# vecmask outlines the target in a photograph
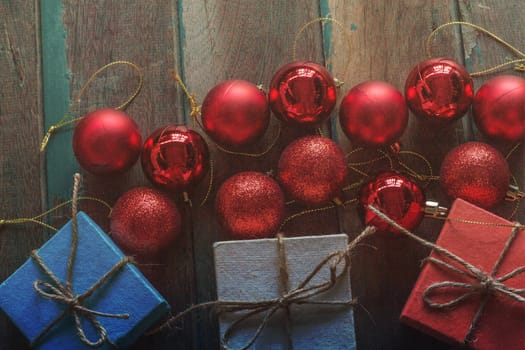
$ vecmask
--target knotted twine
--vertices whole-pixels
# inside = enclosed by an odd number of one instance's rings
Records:
[[[428,306],[435,309],[444,309],[457,306],[464,302],[469,298],[476,295],[482,295],[481,302],[472,319],[467,332],[464,338],[464,343],[469,345],[473,340],[473,336],[484,309],[489,299],[490,295],[499,294],[510,298],[520,303],[525,303],[525,288],[515,288],[505,285],[504,282],[516,276],[525,272],[525,266],[521,266],[506,274],[500,277],[495,276],[504,258],[510,249],[514,240],[520,231],[525,229],[525,225],[517,223],[511,226],[512,231],[503,248],[490,273],[484,272],[446,249],[425,240],[416,235],[400,225],[373,206],[369,205],[368,208],[372,211],[380,218],[402,233],[426,247],[431,249],[443,256],[459,264],[463,268],[459,268],[443,260],[433,257],[429,257],[425,260],[435,264],[439,267],[451,272],[474,279],[473,283],[449,281],[436,282],[427,287],[423,294],[424,303]],[[433,300],[431,294],[448,288],[458,288],[466,291],[456,298],[445,302],[437,302]],[[447,220],[455,220],[466,223],[477,224],[486,224],[465,220],[449,218]],[[506,226],[508,225],[492,224],[496,226]]]
[[[263,300],[247,301],[236,300],[230,301],[221,301],[221,300],[206,302],[194,305],[171,318],[162,325],[149,333],[151,335],[167,329],[171,329],[176,322],[195,311],[212,307],[219,315],[241,312],[246,312],[228,326],[220,340],[222,348],[229,349],[229,341],[237,330],[241,328],[247,320],[259,314],[263,314],[262,320],[248,342],[239,349],[246,350],[253,345],[278,310],[284,310],[285,318],[285,327],[288,349],[292,349],[291,330],[292,325],[289,310],[292,305],[304,305],[353,306],[358,303],[355,299],[347,301],[332,301],[312,300],[313,298],[334,288],[338,281],[348,273],[350,268],[350,253],[366,238],[375,233],[376,227],[368,227],[348,245],[345,250],[333,252],[324,257],[306,277],[301,281],[297,287],[288,290],[288,270],[285,251],[282,236],[278,235],[277,241],[279,253],[280,289],[282,294],[278,297]],[[325,266],[329,268],[329,279],[315,284],[309,285]]]
[[[32,250],[31,257],[38,265],[51,282],[39,280],[34,281],[33,285],[34,291],[44,298],[55,301],[64,305],[65,309],[43,329],[31,342],[31,347],[36,344],[57,324],[68,315],[73,316],[78,337],[84,344],[90,347],[95,348],[99,347],[106,342],[111,342],[108,338],[107,332],[103,325],[98,321],[97,316],[122,319],[128,319],[130,314],[116,314],[100,312],[84,306],[84,302],[100,287],[106,282],[126,264],[131,261],[131,258],[124,257],[107,272],[96,282],[82,294],[74,295],[72,285],[73,277],[73,270],[78,242],[78,229],[77,214],[78,192],[80,181],[80,174],[74,174],[74,185],[72,203],[72,239],[67,267],[66,281],[64,285],[42,259],[38,254],[37,250]],[[81,321],[83,316],[93,327],[98,335],[98,339],[94,341],[87,338]]]

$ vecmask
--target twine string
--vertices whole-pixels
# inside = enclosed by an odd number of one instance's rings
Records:
[[[313,24],[318,23],[324,23],[329,22],[337,25],[342,31],[343,35],[344,35],[348,50],[348,58],[341,76],[345,77],[348,71],[351,62],[349,58],[351,57],[352,48],[350,34],[347,28],[339,21],[333,18],[329,17],[319,17],[321,18],[316,18],[306,23],[299,29],[295,35],[292,48],[292,60],[296,61],[297,44],[300,36],[307,28]],[[333,79],[338,87],[345,84],[337,79]]]
[[[83,302],[88,298],[101,286],[120,270],[123,266],[131,261],[129,257],[124,257],[82,294],[76,295],[73,292],[73,271],[78,243],[78,230],[77,213],[78,209],[77,205],[79,197],[78,192],[80,181],[80,175],[75,173],[74,180],[74,185],[72,203],[72,240],[67,264],[66,283],[62,283],[50,268],[45,263],[36,250],[32,251],[31,257],[37,264],[50,282],[39,280],[34,280],[33,287],[35,292],[44,298],[55,301],[64,305],[64,310],[60,313],[48,324],[41,331],[31,342],[32,347],[36,344],[57,324],[65,317],[69,314],[73,316],[78,337],[86,345],[93,348],[99,347],[104,343],[108,341],[107,331],[96,317],[103,317],[125,319],[129,319],[129,314],[116,314],[97,311],[84,306]],[[83,318],[87,319],[99,337],[93,341],[86,336],[82,319]]]
[[[122,65],[129,66],[137,72],[139,79],[135,90],[126,100],[114,108],[118,110],[124,109],[127,106],[137,97],[143,85],[143,74],[141,68],[132,62],[121,60],[108,63],[96,70],[88,79],[81,89],[73,102],[69,107],[67,111],[58,122],[50,127],[44,137],[41,144],[40,151],[44,151],[51,137],[57,129],[73,124],[84,117],[75,117],[71,118],[73,110],[80,102],[82,97],[87,89],[95,78],[104,71],[109,68],[118,65]]]
[[[264,313],[262,320],[248,342],[242,346],[240,350],[246,350],[254,343],[263,331],[275,313],[280,309],[286,309],[293,305],[304,305],[353,306],[358,303],[355,299],[347,301],[334,301],[312,300],[312,298],[330,290],[335,286],[337,282],[347,274],[350,268],[350,253],[365,239],[376,232],[376,227],[367,227],[362,233],[349,243],[345,250],[331,253],[324,257],[296,287],[287,291],[278,297],[265,300],[247,301],[236,300],[230,301],[223,301],[219,300],[201,303],[192,306],[172,317],[160,326],[146,334],[151,335],[172,328],[174,324],[193,312],[205,309],[214,309],[220,314],[245,312],[226,329],[221,341],[222,346],[227,349],[229,340],[238,328],[242,326],[247,320],[257,315]],[[312,280],[325,268],[329,268],[329,279],[315,284],[311,284]],[[286,280],[285,273],[281,271],[281,284]],[[280,264],[280,269],[286,268]],[[281,258],[285,253],[283,249]]]
[[[471,27],[487,35],[494,40],[506,47],[519,57],[518,59],[511,60],[507,62],[495,65],[486,69],[469,74],[473,77],[479,77],[493,72],[510,65],[514,65],[514,70],[525,72],[525,53],[494,33],[482,27],[472,23],[463,21],[451,21],[439,26],[430,33],[425,42],[425,49],[428,57],[432,58],[431,45],[431,41],[438,32],[449,26],[462,25]]]
[[[287,261],[286,256],[286,251],[284,241],[284,234],[278,232],[277,236],[279,264],[279,269],[280,291],[281,295],[285,295],[288,293],[289,285],[289,274]],[[287,350],[293,350],[292,332],[292,328],[291,313],[289,305],[285,303],[282,306],[284,312],[285,320],[285,330],[287,345]]]
[[[494,277],[504,258],[508,252],[519,231],[525,229],[525,226],[518,223],[511,225],[512,231],[490,273],[487,273],[476,267],[446,249],[425,240],[417,236],[397,223],[382,212],[373,206],[369,205],[368,208],[372,211],[380,218],[396,229],[424,246],[433,250],[440,255],[445,257],[457,263],[461,267],[456,267],[450,263],[435,257],[428,257],[426,260],[445,270],[473,279],[473,283],[450,281],[446,281],[434,283],[427,287],[423,294],[423,299],[426,305],[432,308],[439,309],[444,309],[454,307],[462,303],[474,295],[482,295],[482,300],[471,322],[464,338],[464,342],[468,343],[472,341],[475,330],[490,295],[496,293],[506,296],[520,303],[525,303],[525,288],[515,288],[505,285],[504,282],[512,278],[525,272],[525,266],[521,266],[502,276]],[[455,288],[465,291],[457,297],[446,301],[434,301],[431,295],[441,290],[447,290],[451,288]],[[450,220],[473,224],[480,224],[488,226],[510,226],[506,225],[485,223],[474,221],[449,218]]]

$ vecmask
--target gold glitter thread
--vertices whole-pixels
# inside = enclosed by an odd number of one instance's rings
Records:
[[[347,44],[348,50],[348,58],[341,76],[345,77],[348,71],[350,65],[350,61],[349,57],[351,57],[352,49],[350,34],[347,28],[339,21],[333,18],[329,17],[321,17],[312,20],[304,24],[298,31],[295,35],[292,48],[292,60],[296,62],[296,55],[297,43],[300,36],[304,31],[307,28],[313,24],[318,23],[323,23],[328,22],[336,24],[337,26],[341,28]],[[338,87],[344,84],[337,79],[333,79],[336,81]]]
[[[139,80],[136,89],[129,98],[113,109],[121,110],[130,104],[138,95],[143,85],[143,74],[141,68],[132,62],[119,60],[120,61],[114,61],[103,66],[95,71],[88,79],[81,89],[74,101],[69,107],[67,111],[61,119],[55,124],[50,127],[44,137],[41,144],[40,151],[44,152],[50,138],[54,133],[58,129],[76,122],[84,117],[76,117],[68,119],[72,114],[73,109],[80,101],[85,92],[95,78],[105,70],[116,65],[125,65],[134,69],[138,74]]]
[[[25,223],[34,223],[49,229],[55,232],[59,230],[53,226],[46,223],[40,220],[45,216],[69,204],[73,203],[73,199],[71,199],[59,204],[52,208],[42,213],[32,217],[23,218],[5,219],[0,219],[0,227],[3,225],[13,225]],[[100,199],[92,197],[84,196],[79,196],[77,200],[89,200],[97,202],[107,207],[109,212],[107,217],[110,217],[112,209],[110,205],[106,202]]]
[[[477,77],[489,74],[510,65],[514,65],[514,70],[518,71],[525,72],[525,53],[512,45],[494,33],[480,26],[469,22],[459,21],[452,21],[447,23],[446,23],[439,26],[430,33],[425,42],[425,48],[427,56],[430,58],[432,57],[431,46],[431,42],[437,32],[438,32],[449,26],[462,25],[471,27],[487,35],[494,40],[506,47],[513,52],[520,58],[503,63],[495,65],[486,69],[469,74],[473,77]]]
[[[344,202],[336,203],[322,207],[310,209],[305,210],[291,215],[284,220],[279,229],[278,232],[281,232],[286,225],[297,218],[303,216],[317,213],[337,208],[337,207],[342,206],[344,207],[348,205],[357,201],[357,199],[353,198],[355,199],[351,199]]]

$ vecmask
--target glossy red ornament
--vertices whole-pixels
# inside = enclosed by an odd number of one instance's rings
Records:
[[[238,239],[249,239],[273,237],[277,232],[284,219],[285,204],[284,200],[284,196],[277,182],[265,174],[256,172],[241,172],[229,178],[222,184],[217,193],[215,205],[216,216],[223,231],[232,237]]]
[[[462,117],[468,110],[472,102],[474,93],[473,82],[469,74],[463,66],[453,60],[445,58],[434,58],[419,63],[409,74],[405,86],[405,94],[407,105],[414,114],[421,118],[428,121],[453,121]]]
[[[493,78],[480,87],[475,96],[473,106],[473,110],[474,120],[479,130],[484,134],[489,137],[505,141],[511,143],[523,141],[525,134],[525,79],[516,76],[504,75]]]
[[[504,199],[509,188],[510,180],[510,171],[506,159],[494,148],[487,144],[479,142],[467,142],[456,147],[449,152],[445,157],[442,163],[440,173],[440,182],[447,195],[452,198],[461,198],[474,204],[480,207],[488,209],[498,204]]]
[[[209,91],[203,102],[201,109],[202,122],[205,132],[218,144],[230,147],[237,147],[246,145],[257,141],[265,132],[269,124],[270,116],[270,110],[267,102],[267,98],[263,91],[254,84],[243,80],[227,80],[217,85]]]
[[[206,174],[209,168],[209,151],[206,143],[200,134],[181,125],[169,125],[158,129],[151,134],[145,142],[143,148],[141,156],[141,161],[143,170],[149,181],[163,189],[173,191],[186,191],[192,186],[198,183]]]
[[[270,83],[269,101],[271,109],[278,118],[286,122],[305,127],[318,127],[329,118],[331,113],[335,106],[337,98],[334,80],[327,70],[322,66],[312,62],[294,62],[281,67],[274,75]]]
[[[374,147],[387,146],[393,143],[403,134],[408,122],[408,111],[402,94],[394,87],[386,82],[378,81],[367,81],[352,88],[343,99],[341,105],[339,115],[339,119],[341,127],[346,136],[356,145],[368,147]]]
[[[399,232],[377,216],[374,212],[368,209],[368,205],[372,205],[407,229],[412,230],[418,226],[424,216],[425,202],[425,197],[419,185],[405,175],[392,171],[386,171],[377,175],[362,185],[359,192],[358,205],[357,207],[359,216],[364,224],[375,226],[381,232],[388,232],[399,233]]]
[[[309,206],[316,206],[328,202],[337,198],[341,192],[348,172],[344,154],[338,145],[333,141],[325,137],[317,136],[307,136],[296,140],[286,147],[279,158],[277,178],[288,195],[295,200]]]
[[[110,221],[111,237],[120,248],[127,254],[135,256],[141,259],[148,259],[156,257],[166,252],[174,243],[181,232],[181,216],[178,207],[166,194],[154,189],[143,187],[138,187],[128,191],[119,198],[113,207]]]
[[[130,168],[137,160],[139,156],[142,143],[139,127],[129,116],[120,110],[110,109],[99,109],[91,112],[81,119],[75,128],[73,136],[73,150],[76,158],[81,166],[86,170],[95,175],[112,175],[124,172]]]

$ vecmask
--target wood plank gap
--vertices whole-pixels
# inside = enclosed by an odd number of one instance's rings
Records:
[[[469,63],[466,58],[464,38],[463,31],[461,26],[457,26],[455,29],[456,33],[455,37],[458,38],[458,43],[459,47],[457,51],[459,62],[464,66],[470,71]],[[468,112],[466,116],[461,119],[462,130],[463,130],[462,136],[464,139],[464,141],[470,141],[474,140],[474,131],[475,127],[470,112]],[[460,21],[464,19],[462,19],[461,8],[459,2],[461,0],[454,0],[451,9],[451,19],[454,21]]]
[[[41,28],[43,91],[44,126],[45,132],[61,118],[70,106],[70,81],[71,73],[69,69],[66,54],[66,31],[63,21],[64,5],[61,0],[50,0],[45,2],[45,6],[41,6]],[[46,163],[47,203],[51,207],[54,201],[60,201],[70,196],[69,190],[70,186],[63,185],[72,182],[71,175],[79,170],[75,162],[71,145],[71,130],[59,130],[51,138],[43,156]]]
[[[39,123],[38,124],[38,134],[41,138],[45,133],[45,127],[43,103],[43,95],[44,93],[42,88],[43,82],[42,44],[41,35],[35,35],[35,45],[36,49],[35,51],[38,56],[36,59],[38,65],[37,70],[39,73],[39,79],[36,79],[37,88],[39,92],[38,103],[38,111],[37,109]],[[42,212],[47,210],[49,208],[47,199],[48,197],[47,184],[46,159],[45,155],[41,153],[39,158],[40,174],[40,200]],[[35,27],[36,33],[42,33],[40,13],[41,13],[41,2],[38,0],[34,0],[34,9]]]

